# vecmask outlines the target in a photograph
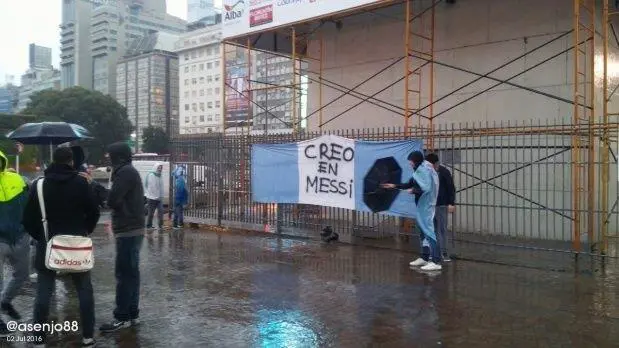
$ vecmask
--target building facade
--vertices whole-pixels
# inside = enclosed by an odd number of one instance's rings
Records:
[[[150,126],[162,128],[169,134],[178,134],[179,84],[179,67],[177,54],[172,52],[178,37],[163,33],[154,33],[134,41],[127,52],[127,56],[119,61],[116,69],[117,85],[115,89],[116,93],[116,99],[127,108],[128,117],[135,128],[136,140],[136,151],[141,149],[143,130]]]
[[[92,60],[90,54],[90,21],[92,6],[91,2],[80,0],[62,0],[62,21],[60,25],[61,73],[61,88],[67,88],[75,86],[81,86],[87,88],[91,88],[92,84]]]
[[[0,113],[4,113],[9,114],[13,112],[14,108],[15,95],[14,90],[12,85],[6,85],[0,87]]]
[[[61,71],[52,69],[42,70],[29,69],[21,78],[21,85],[19,88],[19,97],[16,110],[18,112],[25,109],[30,101],[30,97],[35,93],[46,90],[61,90]]]
[[[187,21],[190,23],[200,21],[209,20],[215,16],[220,12],[216,9],[213,0],[187,0],[188,7],[187,10]]]
[[[39,69],[48,70],[52,68],[52,51],[50,47],[39,46],[33,43],[29,45],[29,69]]]
[[[296,103],[292,103],[294,92],[290,86],[294,84],[294,73],[292,60],[288,58],[259,51],[255,53],[255,62],[254,66],[255,78],[257,87],[269,87],[267,88],[259,88],[254,91],[252,96],[255,103],[253,106],[253,112],[252,133],[258,134],[271,133],[279,133],[292,132],[293,128],[293,108],[296,107],[297,111],[297,118],[301,111],[300,90],[297,94],[297,99]],[[272,88],[275,86],[287,86],[283,87]]]
[[[197,134],[223,131],[222,108],[222,90],[221,43],[221,26],[210,26],[183,35],[176,44],[176,50],[179,56],[180,123],[179,128],[180,134]]]
[[[61,39],[63,88],[77,85],[115,96],[116,80],[116,63],[123,57],[130,43],[135,39],[156,31],[178,34],[186,31],[186,21],[167,14],[165,0],[152,0],[148,1],[132,0],[63,0],[63,24],[65,16],[69,20],[68,24],[62,26]]]

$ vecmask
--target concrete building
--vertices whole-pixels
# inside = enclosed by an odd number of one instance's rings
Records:
[[[128,117],[135,128],[136,138],[136,150],[141,149],[143,129],[152,126],[161,128],[170,134],[178,134],[179,85],[178,60],[173,48],[179,36],[159,32],[150,34],[134,40],[126,51],[126,56],[118,62],[116,72],[116,99],[127,108]]]
[[[218,24],[184,34],[176,44],[176,50],[179,56],[180,104],[180,134],[192,134],[216,132],[223,132],[222,107],[222,89],[221,44],[221,28]]]
[[[187,0],[187,21],[190,23],[200,21],[208,21],[213,19],[216,15],[222,13],[215,6],[213,0]]]
[[[261,89],[256,89],[253,93],[252,97],[256,104],[252,106],[253,110],[253,114],[252,133],[259,134],[292,132],[293,117],[293,105],[292,100],[294,92],[289,86],[293,84],[294,80],[292,60],[288,58],[275,55],[265,52],[255,52],[255,62],[253,72],[255,78],[251,79],[262,83],[253,83],[258,87],[288,86],[289,87]],[[297,109],[297,116],[301,111],[301,104],[297,93],[297,103],[295,104]]]
[[[19,88],[19,99],[16,110],[18,112],[25,109],[30,101],[30,96],[35,93],[46,90],[61,90],[61,73],[59,70],[51,69],[43,70],[29,69],[21,78],[21,85]]]
[[[13,111],[14,100],[15,96],[14,97],[14,92],[11,87],[11,86],[6,85],[8,86],[1,86],[0,89],[0,113],[12,113]]]
[[[29,45],[29,69],[39,69],[48,70],[52,68],[52,52],[51,48],[37,45],[33,43]]]
[[[74,86],[81,86],[85,88],[92,88],[92,59],[90,53],[90,20],[93,4],[87,1],[79,0],[62,0],[62,21],[60,25],[61,63],[61,88],[68,88]]]
[[[105,94],[116,95],[115,90],[117,84],[115,76],[117,61],[125,55],[125,51],[132,40],[143,36],[153,31],[159,31],[176,34],[186,31],[186,21],[167,14],[165,0],[152,0],[148,1],[134,0],[63,0],[63,21],[61,38],[63,88],[76,85],[99,91]]]

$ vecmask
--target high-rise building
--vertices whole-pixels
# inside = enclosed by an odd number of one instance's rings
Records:
[[[29,69],[42,69],[47,70],[51,69],[52,65],[52,52],[51,48],[37,45],[33,43],[29,45]]]
[[[11,82],[9,82],[5,85],[0,87],[0,113],[13,113],[16,107],[18,98],[18,87]]]
[[[81,0],[62,0],[62,21],[60,25],[61,61],[61,88],[68,88],[74,86],[81,86],[87,88],[92,88],[92,59],[90,53],[90,26],[92,3]]]
[[[141,148],[143,130],[150,126],[162,128],[169,134],[178,134],[179,85],[178,62],[177,54],[173,52],[178,36],[160,32],[150,34],[134,40],[127,49],[125,58],[118,60],[116,74],[117,78],[116,97],[120,104],[126,107],[129,119],[135,128],[136,138],[136,150]]]
[[[190,23],[200,21],[209,20],[215,16],[220,12],[215,8],[214,4],[214,0],[187,0],[188,7],[187,10],[187,21]]]
[[[185,32],[186,28],[186,21],[167,14],[165,0],[63,0],[63,20],[66,8],[68,18],[73,20],[75,27],[89,27],[83,34],[81,29],[76,37],[66,34],[61,39],[62,47],[63,87],[77,85],[99,91],[105,94],[115,95],[116,81],[116,62],[124,56],[125,52],[132,40],[156,31],[178,34]],[[73,52],[70,48],[80,46],[79,52]],[[76,83],[65,85],[65,79]],[[67,24],[67,32],[73,27]],[[81,50],[84,45],[87,49]],[[71,62],[75,64],[73,68]]]
[[[191,134],[217,132],[223,132],[222,107],[222,92],[221,41],[221,26],[216,25],[207,27],[184,34],[176,44],[176,50],[179,56],[180,123],[179,128],[180,134]]]
[[[266,52],[256,52],[255,57],[255,80],[260,82],[254,83],[255,87],[263,87],[262,85],[269,88],[257,88],[253,93],[253,100],[257,104],[253,105],[254,113],[252,129],[252,133],[272,133],[291,132],[293,128],[293,106],[297,108],[297,118],[301,111],[300,92],[297,93],[297,99],[295,103],[292,102],[294,92],[292,86],[294,82],[294,73],[292,60],[286,57],[279,56]]]
[[[61,72],[58,70],[51,69],[51,67],[45,70],[39,69],[29,69],[21,78],[21,84],[19,88],[19,99],[17,105],[16,111],[21,111],[25,109],[30,101],[30,97],[35,93],[46,90],[61,90]]]

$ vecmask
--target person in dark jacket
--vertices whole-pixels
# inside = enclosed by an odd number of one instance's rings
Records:
[[[96,200],[86,179],[78,174],[73,165],[73,155],[71,149],[66,147],[56,148],[53,154],[53,162],[45,171],[43,181],[43,196],[48,224],[48,238],[58,234],[82,236],[88,236],[94,231],[100,216]],[[37,243],[35,259],[35,268],[38,274],[33,320],[35,324],[48,323],[49,310],[52,294],[55,287],[56,272],[48,269],[45,265],[45,258],[47,241],[43,227],[40,206],[37,191],[37,182],[33,182],[24,212],[23,223],[26,230]],[[91,271],[76,273],[70,273],[79,299],[83,346],[94,346],[94,328],[95,322],[93,289],[91,281]],[[44,331],[35,333],[40,336],[36,344],[44,344],[46,339]]]
[[[108,154],[113,167],[112,176],[112,185],[108,197],[107,204],[112,210],[112,229],[116,239],[116,253],[115,274],[117,283],[116,290],[116,307],[113,314],[114,320],[100,327],[101,332],[112,332],[138,324],[139,312],[139,298],[140,276],[139,265],[140,251],[144,235],[145,222],[144,211],[144,194],[142,182],[139,172],[133,167],[131,150],[128,144],[121,142],[112,144],[108,148]]]
[[[448,233],[447,229],[448,221],[448,214],[455,212],[455,184],[451,172],[445,167],[439,164],[439,156],[433,153],[426,157],[427,161],[431,163],[437,172],[439,179],[439,191],[437,199],[436,210],[434,222],[435,228],[439,242],[444,261],[450,261],[448,249]]]
[[[6,156],[0,150],[0,272],[2,272],[6,261],[13,269],[11,280],[4,287],[0,301],[0,308],[14,320],[18,320],[22,318],[10,303],[16,297],[24,283],[28,279],[29,267],[29,238],[22,225],[22,213],[28,196],[27,191],[27,185],[23,177],[8,168],[9,162]],[[0,336],[5,337],[12,333],[7,328],[5,323],[0,319]],[[2,285],[2,278],[0,274],[0,285]]]

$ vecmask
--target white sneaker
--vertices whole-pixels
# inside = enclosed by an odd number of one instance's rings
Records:
[[[36,281],[38,277],[38,274],[37,273],[33,273],[29,275],[30,280],[32,281]]]
[[[420,270],[427,271],[438,271],[442,270],[442,266],[433,262],[429,262],[420,268],[422,269]]]
[[[416,267],[423,266],[427,264],[427,262],[421,258],[419,258],[415,260],[411,262],[410,261],[410,266]]]

